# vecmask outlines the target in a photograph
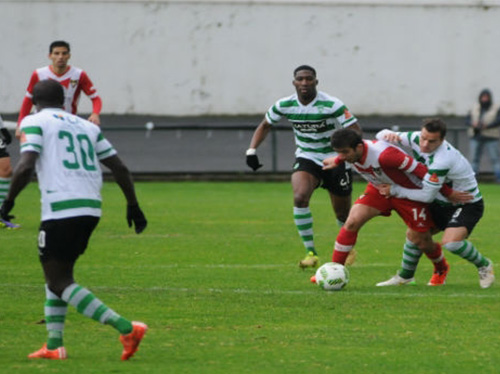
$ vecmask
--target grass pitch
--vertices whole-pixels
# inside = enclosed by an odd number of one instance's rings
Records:
[[[138,194],[150,225],[143,234],[137,235],[126,226],[124,200],[117,186],[106,183],[104,189],[104,215],[86,253],[77,263],[75,274],[77,282],[89,288],[108,305],[127,318],[146,322],[150,328],[137,354],[128,362],[119,361],[121,346],[116,331],[80,315],[70,306],[66,322],[65,343],[69,358],[64,362],[30,361],[25,356],[40,347],[46,338],[45,326],[36,324],[43,316],[43,278],[37,255],[36,238],[39,221],[39,199],[37,186],[33,183],[21,194],[13,211],[24,228],[18,231],[0,230],[0,327],[0,372],[11,373],[378,373],[498,373],[500,365],[500,288],[498,284],[487,290],[479,289],[477,272],[473,266],[454,255],[447,254],[451,269],[446,286],[434,288],[425,286],[433,270],[429,261],[423,257],[417,275],[417,285],[378,289],[374,283],[390,278],[399,267],[405,228],[398,216],[374,219],[361,230],[357,244],[358,260],[350,269],[351,282],[343,291],[326,293],[308,281],[313,271],[302,271],[296,265],[305,253],[292,219],[292,193],[289,183],[136,183]],[[487,211],[471,238],[481,252],[499,264],[498,238],[500,195],[497,185],[482,185]],[[311,203],[316,241],[322,262],[329,261],[338,229],[326,193],[317,190]],[[355,197],[363,191],[364,183],[355,184]]]

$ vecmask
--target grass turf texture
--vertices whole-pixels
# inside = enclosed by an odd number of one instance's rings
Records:
[[[296,265],[305,252],[292,220],[292,193],[289,183],[138,183],[136,188],[150,225],[143,234],[137,235],[126,226],[124,200],[116,185],[106,183],[104,189],[104,215],[86,253],[77,263],[75,274],[77,282],[89,288],[108,305],[127,318],[147,322],[150,328],[137,355],[128,362],[120,362],[121,345],[115,330],[79,315],[70,305],[66,323],[65,344],[69,357],[65,362],[26,359],[27,354],[41,347],[46,338],[45,326],[36,324],[43,316],[43,277],[37,257],[36,238],[39,219],[38,187],[32,183],[18,198],[14,211],[24,228],[16,231],[0,230],[0,269],[3,276],[0,282],[0,371],[7,373],[329,373],[497,373],[500,361],[498,332],[500,328],[500,286],[480,290],[476,268],[456,256],[447,254],[451,267],[447,286],[434,288],[425,286],[432,272],[430,261],[422,258],[415,286],[377,288],[374,283],[390,278],[399,267],[405,227],[397,216],[374,219],[361,230],[357,246],[358,260],[350,269],[351,281],[343,291],[326,293],[308,281],[314,270],[302,271]],[[485,216],[470,238],[483,253],[499,264],[498,239],[500,196],[497,185],[481,185],[486,204]],[[322,262],[330,261],[333,242],[338,231],[328,198],[324,191],[317,191],[311,202],[316,241]],[[363,191],[364,183],[355,184],[355,197]]]

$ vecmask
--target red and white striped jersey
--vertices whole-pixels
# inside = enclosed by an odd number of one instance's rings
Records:
[[[388,143],[374,140],[364,140],[364,147],[362,156],[359,161],[352,164],[354,169],[365,179],[369,182],[375,185],[384,184],[395,184],[412,189],[422,188],[422,178],[425,176],[427,169],[424,165],[418,162],[399,148]]]

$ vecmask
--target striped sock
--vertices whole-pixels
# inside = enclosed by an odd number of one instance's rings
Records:
[[[46,295],[46,299],[44,309],[46,328],[48,332],[47,348],[52,350],[63,346],[63,334],[65,319],[67,311],[67,303],[52,292],[49,289],[47,285],[45,285]]]
[[[422,253],[418,247],[412,242],[406,239],[403,249],[403,257],[399,274],[402,278],[409,279],[414,277]]]
[[[450,242],[443,245],[444,248],[468,261],[472,263],[477,267],[489,266],[489,261],[478,251],[472,243],[467,240],[464,240],[459,242]]]
[[[0,206],[5,199],[10,186],[11,178],[0,177]]]
[[[300,236],[303,242],[307,253],[311,252],[315,255],[317,255],[314,244],[313,233],[313,220],[311,212],[309,207],[303,208],[294,207],[293,209],[294,221],[297,228]]]
[[[122,334],[129,334],[132,330],[132,326],[131,322],[125,319],[103,303],[87,289],[75,283],[73,283],[64,290],[61,298],[76,308],[78,312],[101,323],[111,325]]]

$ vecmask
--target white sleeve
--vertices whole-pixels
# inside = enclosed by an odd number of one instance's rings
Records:
[[[423,184],[422,189],[411,189],[405,188],[399,185],[391,185],[390,195],[395,197],[408,199],[410,200],[428,203],[432,202],[436,197],[441,187],[441,184],[434,184],[426,183],[425,178]],[[428,179],[428,174],[424,177]]]
[[[386,141],[385,136],[391,134],[395,134],[395,132],[391,130],[387,129],[383,129],[376,134],[376,138],[377,140]]]

